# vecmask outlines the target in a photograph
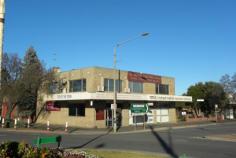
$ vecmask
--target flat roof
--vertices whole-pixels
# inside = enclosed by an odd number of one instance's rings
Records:
[[[113,68],[110,68],[98,66],[93,66],[89,67],[83,67],[69,70],[63,71],[62,71],[59,73],[64,73],[74,71],[81,70],[90,69],[94,69],[92,68],[96,69],[100,69],[113,70]],[[176,79],[174,77],[166,76],[161,75],[157,74],[150,73],[140,72],[130,70],[126,70],[116,69],[124,72],[131,72],[143,74],[147,74],[159,76],[169,78]]]

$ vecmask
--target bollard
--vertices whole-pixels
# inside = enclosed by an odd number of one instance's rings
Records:
[[[14,122],[14,127],[16,130],[17,126],[17,119],[15,117]]]
[[[65,132],[69,131],[68,130],[68,122],[66,122],[65,128]]]
[[[4,128],[5,121],[3,117],[2,120],[2,128]]]
[[[30,128],[30,118],[28,118],[27,123],[27,128]]]
[[[50,127],[50,122],[48,120],[47,123],[47,129],[49,132],[50,128],[49,125]]]

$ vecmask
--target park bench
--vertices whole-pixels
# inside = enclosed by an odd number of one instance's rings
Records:
[[[33,144],[37,146],[39,148],[41,148],[43,144],[56,144],[57,142],[57,146],[59,149],[62,138],[59,134],[58,136],[54,136],[40,137],[38,135],[38,138],[34,140],[33,139]]]

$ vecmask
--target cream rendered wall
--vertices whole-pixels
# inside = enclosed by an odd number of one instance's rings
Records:
[[[156,85],[153,83],[143,83],[143,93],[146,94],[155,94],[156,92]]]
[[[122,126],[129,126],[129,109],[122,109]]]
[[[104,87],[104,80],[105,78],[109,79],[113,79],[114,77],[114,70],[112,69],[107,69],[95,67],[94,69],[93,88],[93,92],[96,92],[97,91],[97,87],[100,86],[100,87]],[[124,89],[127,88],[127,72],[125,71],[120,71],[120,80],[122,80],[122,88],[121,92],[124,92]],[[117,74],[117,78],[118,80],[118,75],[119,71],[117,69],[116,74]]]
[[[177,122],[177,118],[176,109],[174,108],[169,108],[169,122],[172,123],[176,123]]]
[[[161,77],[161,80],[162,84],[168,84],[169,86],[169,95],[175,95],[175,79],[171,77]]]
[[[114,78],[114,69],[96,67],[92,67],[90,68],[86,68],[77,70],[73,70],[65,72],[60,73],[59,75],[61,79],[71,80],[82,79],[86,79],[86,91],[89,92],[94,92],[98,91],[98,87],[104,87],[104,80],[105,78],[112,79]],[[164,84],[168,84],[169,86],[169,91],[170,95],[175,95],[175,82],[174,78],[170,77],[161,77],[161,82]],[[156,85],[153,83],[143,83],[143,93],[146,94],[155,94],[156,92]],[[125,92],[125,89],[127,89],[129,84],[128,82],[129,82],[127,77],[129,72],[125,71],[120,71],[120,78],[122,81],[122,91],[120,92]],[[68,81],[67,88],[66,87],[68,93],[69,90],[69,83]],[[117,69],[116,73],[118,79],[118,74],[119,72]]]
[[[72,70],[67,72],[63,72],[59,74],[60,78],[63,79],[63,78],[69,81],[71,80],[82,79],[86,79],[86,91],[89,92],[94,92],[98,91],[98,86],[103,87],[104,85],[104,78],[113,79],[114,77],[114,69],[95,67],[90,67],[92,68],[87,68],[76,70]],[[125,71],[120,71],[120,78],[122,81],[122,92],[127,86],[127,72]],[[69,83],[68,81],[67,88],[67,93],[69,90]],[[119,72],[117,69],[116,73],[118,79],[118,74]]]
[[[94,74],[94,68],[84,68],[86,69],[73,70],[60,73],[59,75],[61,79],[64,79],[68,81],[67,83],[66,90],[67,88],[66,92],[69,92],[69,81],[72,80],[82,79],[86,79],[86,91],[89,92],[93,92],[94,86],[93,82]]]
[[[50,120],[50,124],[61,125],[65,125],[66,122],[68,122],[68,125],[71,126],[81,127],[88,128],[92,128],[96,126],[95,123],[95,115],[96,113],[94,108],[86,108],[85,111],[85,116],[69,116],[68,108],[61,108],[61,111],[50,111],[52,112],[45,111],[40,115],[37,121],[37,123],[42,123],[46,124],[48,120],[49,122]]]

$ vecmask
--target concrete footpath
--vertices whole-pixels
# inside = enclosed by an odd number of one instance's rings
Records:
[[[82,134],[87,135],[108,134],[106,133],[113,134],[129,134],[135,133],[148,132],[152,130],[152,129],[156,131],[163,131],[171,129],[193,128],[196,127],[213,126],[219,124],[225,124],[235,123],[236,121],[236,120],[225,120],[227,121],[215,122],[208,121],[194,122],[186,122],[170,123],[164,124],[150,125],[146,125],[145,128],[142,126],[131,126],[118,128],[117,133],[114,133],[112,128],[96,129],[98,128],[89,129],[72,127],[68,127],[66,132],[65,127],[61,126],[59,126],[51,125],[49,130],[48,131],[46,125],[38,124],[34,124],[36,125],[29,127],[31,128],[0,128],[0,131],[19,132],[41,133],[44,134],[58,134],[65,135],[69,134],[74,135],[80,135]]]

